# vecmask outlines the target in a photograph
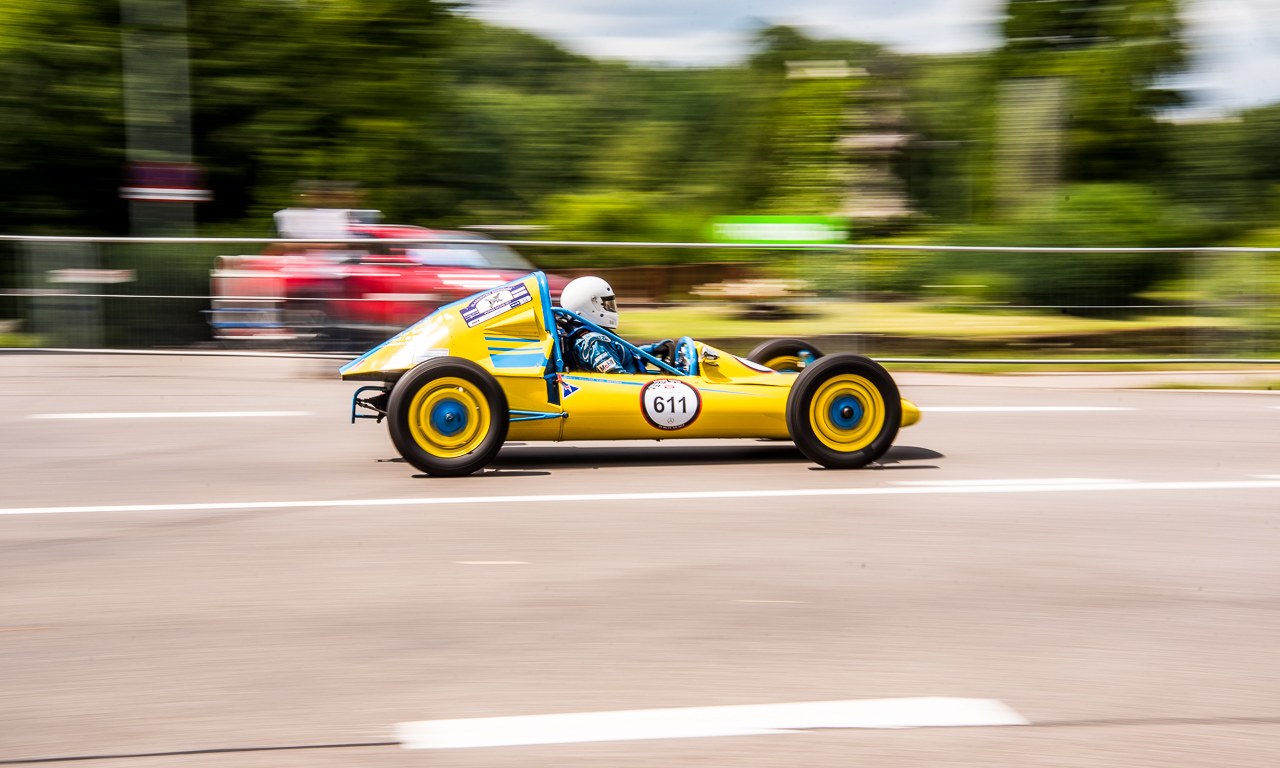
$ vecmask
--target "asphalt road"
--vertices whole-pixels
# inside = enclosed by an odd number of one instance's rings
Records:
[[[144,754],[92,762],[102,766],[741,766],[1275,766],[1280,743],[1280,396],[1106,389],[1107,377],[1019,377],[1011,387],[976,377],[900,376],[905,394],[926,409],[922,424],[904,431],[881,468],[842,472],[817,469],[785,442],[510,445],[489,472],[464,479],[426,479],[396,460],[383,425],[346,423],[352,386],[331,378],[333,363],[246,359],[13,356],[0,358],[0,761]],[[427,750],[401,749],[394,726],[411,721],[663,708],[947,696],[1002,701],[1031,725],[916,729],[823,729],[782,734]],[[68,414],[246,413],[259,416],[65,418]]]

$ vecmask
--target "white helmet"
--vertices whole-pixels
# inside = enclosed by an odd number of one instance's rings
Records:
[[[614,291],[605,280],[594,276],[586,276],[574,280],[565,286],[560,297],[561,306],[606,329],[617,329],[619,322],[619,315],[616,307]]]

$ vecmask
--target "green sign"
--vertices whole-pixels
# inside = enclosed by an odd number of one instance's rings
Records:
[[[845,241],[847,236],[845,219],[833,216],[727,216],[714,219],[708,227],[709,238],[715,242],[736,243],[775,243],[784,244],[833,243]]]

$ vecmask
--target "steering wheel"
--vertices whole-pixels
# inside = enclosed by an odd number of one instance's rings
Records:
[[[688,335],[680,338],[677,344],[676,351],[671,364],[685,375],[698,376],[698,367],[696,343]]]
[[[651,354],[655,357],[669,364],[673,364],[676,353],[676,342],[671,339],[666,339],[652,347]]]

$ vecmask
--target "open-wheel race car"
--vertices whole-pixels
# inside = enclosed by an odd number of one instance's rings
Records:
[[[920,409],[900,396],[893,378],[878,363],[850,353],[825,356],[805,342],[783,339],[765,343],[744,359],[685,337],[653,355],[564,308],[553,307],[545,274],[537,272],[444,306],[340,369],[344,380],[380,382],[359,388],[353,397],[352,418],[387,419],[392,442],[406,461],[431,476],[459,476],[473,473],[492,461],[507,441],[545,441],[710,438],[766,438],[792,440],[806,457],[828,468],[857,468],[878,460],[890,447],[900,428],[919,421]],[[583,326],[619,341],[634,355],[641,373],[605,373],[571,369],[563,335]]]

